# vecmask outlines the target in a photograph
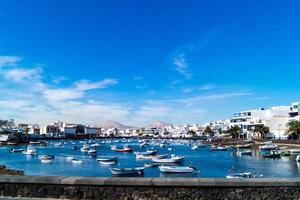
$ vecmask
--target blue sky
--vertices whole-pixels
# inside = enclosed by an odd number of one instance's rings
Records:
[[[235,112],[240,110],[277,105],[288,105],[292,102],[299,101],[300,83],[298,79],[300,72],[300,3],[296,1],[257,1],[253,0],[233,1],[159,0],[105,0],[99,1],[59,0],[43,1],[37,0],[25,1],[1,0],[0,5],[0,78],[0,118],[14,118],[19,122],[31,122],[46,123],[58,120],[84,123],[93,125],[105,120],[116,120],[126,124],[143,125],[156,120],[164,120],[179,124],[188,123],[201,123],[213,120],[229,118]]]

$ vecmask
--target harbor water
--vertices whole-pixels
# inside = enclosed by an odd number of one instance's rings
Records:
[[[30,146],[38,151],[37,156],[26,155],[22,153],[10,153],[11,148],[22,149],[27,149],[28,145],[4,146],[0,146],[0,164],[5,165],[9,168],[23,170],[26,175],[69,176],[81,176],[104,177],[108,177],[112,176],[109,166],[99,164],[96,158],[88,155],[80,150],[84,143],[97,143],[101,145],[97,149],[97,156],[118,156],[118,163],[112,167],[143,167],[145,163],[150,163],[151,160],[136,159],[135,153],[125,153],[115,152],[111,150],[111,146],[115,145],[119,146],[128,145],[135,151],[145,151],[151,148],[158,150],[158,154],[172,154],[184,156],[184,162],[180,165],[185,166],[193,165],[200,172],[189,174],[167,174],[161,173],[157,167],[145,168],[143,177],[201,177],[224,178],[233,167],[237,171],[243,172],[247,171],[266,177],[300,177],[300,168],[299,163],[295,161],[296,155],[274,159],[270,158],[263,158],[257,150],[252,150],[252,155],[236,156],[234,148],[230,148],[226,151],[210,151],[211,146],[200,147],[196,150],[192,150],[191,145],[194,141],[182,140],[177,140],[167,141],[164,146],[160,145],[163,142],[159,140],[150,140],[146,146],[141,148],[137,139],[98,139],[93,141],[85,140],[69,140],[53,141],[47,142],[47,146],[37,145]],[[40,157],[43,155],[52,155],[56,158],[50,163],[42,163]],[[71,156],[83,161],[81,164],[75,164],[65,158]],[[73,144],[77,146],[78,150],[72,150]],[[59,143],[63,145],[56,145]]]

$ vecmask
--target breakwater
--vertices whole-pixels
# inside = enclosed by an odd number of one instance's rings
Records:
[[[104,178],[70,177],[50,176],[0,176],[0,196],[15,196],[42,198],[88,199],[110,199],[114,200],[119,199],[129,200],[152,199],[170,200],[177,199],[255,199],[261,200],[266,199],[300,199],[300,178],[286,179],[212,179],[190,178],[120,178],[116,177]]]

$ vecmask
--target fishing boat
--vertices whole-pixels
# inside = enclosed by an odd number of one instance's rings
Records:
[[[291,154],[300,154],[300,149],[291,149],[289,150]]]
[[[258,149],[263,150],[268,150],[268,151],[272,150],[276,150],[277,149],[277,145],[271,144],[266,144],[258,147],[260,148]]]
[[[57,143],[55,143],[54,146],[59,147],[63,146],[63,143],[61,142]]]
[[[226,176],[226,178],[230,179],[243,178],[253,178],[253,176],[251,172],[241,172],[239,173],[231,173]]]
[[[89,146],[85,144],[85,146],[84,144],[82,148],[80,148],[81,153],[82,152],[87,153],[90,149],[90,147]]]
[[[7,142],[7,145],[17,145],[17,142]]]
[[[245,149],[250,148],[252,147],[252,146],[251,142],[250,144],[244,144],[236,145],[235,147],[240,149],[244,148],[242,149],[247,148]]]
[[[95,148],[97,147],[100,147],[100,144],[96,143],[95,143],[90,146]]]
[[[12,153],[16,153],[23,152],[25,150],[23,149],[10,149],[11,154]]]
[[[84,161],[74,158],[72,160],[73,165],[74,164],[82,164],[83,162]]]
[[[41,162],[45,163],[49,163],[53,161],[51,160],[54,160],[55,156],[51,155],[45,155],[40,157]]]
[[[213,151],[225,151],[228,149],[226,147],[220,146],[212,146],[211,149]]]
[[[37,153],[37,151],[35,149],[31,148],[27,148],[27,150],[22,152],[23,154],[30,155],[36,155]]]
[[[35,145],[40,144],[42,143],[38,141],[30,141],[29,144]]]
[[[118,159],[118,157],[116,156],[103,156],[101,157],[97,157],[97,161],[99,162],[106,161],[117,161]]]
[[[252,151],[250,150],[246,150],[242,151],[237,151],[237,155],[239,156],[248,155],[252,155]]]
[[[195,145],[190,148],[193,150],[197,150],[199,148],[198,145]]]
[[[117,161],[115,160],[108,160],[104,161],[98,161],[100,164],[105,165],[112,165],[116,164]]]
[[[197,168],[196,168],[192,166],[160,166],[159,169],[161,172],[166,173],[194,173],[198,172]]]
[[[268,158],[280,158],[281,156],[281,152],[277,150],[272,150],[268,152],[263,152],[262,155],[263,157]]]
[[[126,144],[123,148],[119,148],[116,146],[112,146],[111,149],[112,150],[116,152],[132,152],[133,151],[132,148],[131,148],[127,145]]]
[[[140,175],[144,174],[144,167],[136,167],[132,168],[110,168],[111,171],[113,175],[125,175],[136,174],[140,174]]]
[[[93,149],[91,149],[87,151],[88,155],[92,156],[96,156],[97,154],[97,150]]]
[[[171,157],[169,158],[152,158],[152,161],[155,163],[182,163],[184,161],[184,157],[183,156],[179,156],[171,155]]]
[[[67,161],[71,161],[75,158],[72,156],[67,156],[66,159]]]
[[[135,152],[133,153],[137,156],[148,156],[155,155],[157,152],[157,150],[148,150],[145,152]]]

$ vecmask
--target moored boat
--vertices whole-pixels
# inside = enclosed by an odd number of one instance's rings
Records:
[[[277,150],[272,150],[268,152],[263,152],[262,155],[263,157],[268,158],[280,158],[281,156],[281,152]]]
[[[123,175],[138,174],[144,174],[144,167],[135,167],[131,168],[110,168],[111,171],[113,175]]]
[[[23,154],[30,155],[36,155],[37,153],[37,151],[35,149],[31,148],[27,148],[27,150],[22,152]]]
[[[271,144],[266,144],[258,147],[260,148],[258,149],[263,150],[268,150],[268,151],[272,150],[276,150],[277,149],[277,145]]]
[[[213,151],[225,151],[228,149],[226,147],[220,146],[212,146],[211,149]]]
[[[180,163],[184,161],[184,157],[183,156],[179,156],[171,155],[171,157],[169,158],[152,158],[152,161],[155,163]]]
[[[118,159],[118,157],[116,156],[103,156],[101,157],[97,157],[97,161],[100,162],[105,161],[103,162],[108,161],[117,161]]]
[[[23,149],[10,149],[10,152],[13,153],[23,152],[25,150]]]
[[[105,165],[115,165],[117,161],[115,160],[108,160],[106,161],[98,161],[100,164]]]
[[[248,155],[252,155],[252,151],[250,150],[245,150],[241,151],[237,151],[237,155],[239,156]]]
[[[238,178],[252,178],[252,173],[250,172],[242,172],[238,173],[232,173],[227,175],[226,178],[230,179],[234,179],[233,178],[235,179]]]
[[[41,144],[41,142],[39,141],[30,141],[29,144],[38,145],[36,144]]]
[[[250,143],[248,144],[244,144],[236,145],[235,147],[240,149],[243,148],[251,148],[252,146],[252,144]]]
[[[125,147],[119,148],[116,146],[112,146],[111,149],[112,150],[116,152],[132,152],[133,151],[132,148],[131,148],[127,145],[123,146]]]
[[[92,156],[96,156],[97,154],[97,150],[93,149],[91,149],[87,151],[88,155]]]
[[[148,156],[155,155],[157,152],[157,150],[148,150],[145,152],[135,152],[133,153],[137,156]]]
[[[72,160],[73,165],[74,164],[82,164],[83,162],[84,161],[74,158]]]
[[[166,173],[196,173],[198,172],[197,168],[196,168],[192,166],[160,166],[159,169],[161,172]]]

